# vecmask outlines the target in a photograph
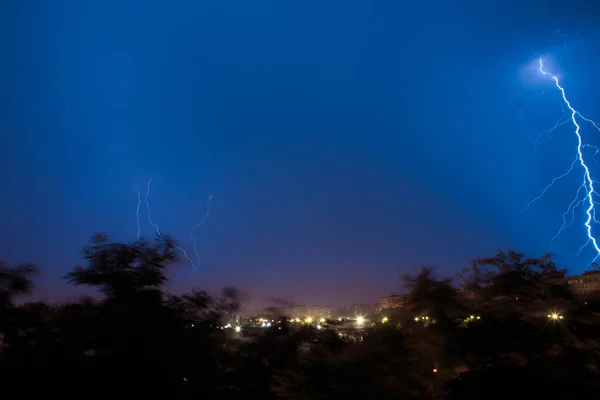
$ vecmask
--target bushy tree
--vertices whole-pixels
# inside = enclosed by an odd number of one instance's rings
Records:
[[[143,240],[138,240],[132,244],[114,243],[109,242],[107,234],[96,234],[90,238],[90,244],[82,250],[82,255],[87,262],[87,266],[77,266],[65,276],[68,282],[78,285],[86,285],[96,287],[111,300],[117,300],[130,301],[142,294],[157,294],[159,288],[166,282],[165,269],[177,259],[177,255],[175,251],[176,243],[167,236],[158,236],[153,244]]]

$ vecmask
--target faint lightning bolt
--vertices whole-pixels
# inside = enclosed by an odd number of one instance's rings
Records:
[[[537,151],[538,147],[538,143],[542,136],[546,134],[546,140],[550,140],[552,132],[553,132],[560,127],[570,122],[570,118],[563,120],[566,114],[565,110],[564,109],[562,110],[563,114],[555,123],[554,126],[541,132],[540,133],[537,137],[533,144],[534,150],[534,155]]]
[[[580,200],[580,194],[585,191],[585,179],[582,184],[578,189],[576,193],[575,199],[570,203],[567,209],[563,214],[563,223],[556,234],[551,240],[551,247],[555,239],[557,239],[566,228],[573,224],[575,217],[575,211],[578,207],[583,205],[585,201],[585,197]],[[567,216],[570,212],[571,216],[571,220],[567,224]]]
[[[194,264],[193,260],[189,257],[187,253],[183,248],[178,246],[174,249],[177,250],[181,251],[185,259],[189,262],[192,267],[193,268],[194,268]]]
[[[583,149],[588,147],[596,150],[593,160],[598,152],[598,147],[583,143],[578,118],[591,124],[600,133],[600,125],[592,120],[584,116],[572,106],[566,95],[565,89],[562,86],[558,77],[548,72],[544,68],[543,58],[539,58],[539,69],[540,73],[551,78],[553,80],[556,87],[560,92],[564,103],[570,111],[570,120],[574,127],[574,132],[577,139],[576,155],[575,159],[568,170],[564,173],[553,179],[549,185],[545,187],[541,194],[535,198],[522,210],[517,215],[527,210],[533,203],[542,198],[549,189],[559,180],[565,177],[575,169],[577,163],[580,165],[583,171],[583,181],[576,193],[575,197],[563,215],[563,223],[558,232],[551,240],[552,243],[564,230],[567,227],[573,223],[575,210],[579,206],[587,204],[585,207],[585,213],[587,217],[584,224],[588,240],[580,247],[577,253],[578,256],[590,243],[594,248],[596,255],[592,263],[600,256],[600,247],[597,240],[594,236],[592,230],[592,223],[597,222],[596,215],[596,206],[598,203],[593,199],[600,197],[594,186],[595,183],[600,185],[600,183],[592,179],[590,169],[586,163],[583,153]],[[566,217],[570,212],[572,216],[571,222],[566,223]],[[551,128],[550,132],[562,124],[556,122],[555,127]]]
[[[151,188],[152,179],[151,177],[147,185],[147,192],[144,200],[146,204],[147,208],[148,220],[150,224],[154,227],[158,235],[161,236],[161,233],[159,228],[157,224],[155,224],[152,220],[150,208],[148,200],[151,192],[150,186]]]
[[[559,180],[565,177],[571,173],[574,169],[577,162],[577,156],[573,162],[572,162],[570,167],[567,171],[560,175],[554,178],[543,190],[539,195],[532,200],[521,210],[513,216],[513,218],[526,211],[536,202],[541,199],[552,186]]]
[[[195,252],[197,260],[197,262],[195,266],[193,264],[192,269],[192,276],[198,268],[200,263],[200,258],[199,253],[197,249],[196,242],[196,240],[193,234],[194,230],[201,226],[206,220],[208,216],[210,211],[212,198],[212,193],[208,198],[208,202],[205,214],[201,221],[192,227],[189,231],[190,238],[192,239],[194,252]]]
[[[192,276],[200,265],[200,257],[195,238],[193,234],[194,230],[201,226],[207,219],[210,211],[212,198],[212,193],[208,199],[208,203],[205,215],[202,220],[192,227],[189,231],[189,235],[193,243],[193,247],[197,260],[196,264],[189,255],[186,250],[179,246],[174,249],[179,250],[190,264],[192,268]],[[147,191],[144,200],[146,207],[148,219],[149,223],[154,227],[158,236],[162,236],[159,226],[152,219],[152,214],[151,214],[149,198],[151,191],[152,177],[147,184]],[[138,227],[137,238],[139,241],[141,234],[141,230],[139,212],[141,205],[141,192],[136,188],[133,189],[138,195],[138,204],[136,210],[136,214]]]
[[[567,40],[568,34],[564,34],[559,31],[561,30],[557,30],[557,34],[561,37],[563,41],[564,51],[564,56],[566,56],[568,52],[567,49]]]
[[[139,213],[141,205],[141,194],[139,190],[135,187],[132,189],[137,193],[138,197],[138,201],[136,210],[137,228],[137,240],[139,240],[141,235],[141,229],[140,218]]]

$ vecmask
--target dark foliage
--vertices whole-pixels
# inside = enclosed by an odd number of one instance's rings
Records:
[[[565,273],[554,266],[550,254],[539,259],[527,259],[521,253],[499,251],[494,257],[474,260],[459,276],[462,291],[454,289],[452,279],[436,279],[431,268],[424,268],[415,276],[403,276],[409,303],[402,309],[372,318],[366,328],[346,333],[343,322],[320,325],[300,324],[278,315],[278,308],[264,310],[273,326],[257,329],[245,324],[241,332],[222,328],[240,310],[244,297],[236,288],[224,288],[217,297],[200,290],[179,296],[162,292],[166,270],[176,259],[174,242],[166,237],[129,244],[109,242],[105,235],[96,235],[82,253],[87,265],[75,268],[65,278],[73,284],[93,286],[105,294],[102,300],[87,298],[63,304],[27,303],[16,306],[16,296],[29,293],[36,270],[31,264],[10,268],[0,264],[0,361],[3,392],[26,398],[52,394],[62,397],[114,397],[137,396],[216,399],[451,399],[533,397],[558,399],[595,398],[599,396],[600,334],[599,302],[594,296],[579,300],[561,283]],[[279,307],[291,304],[288,300],[272,299]]]

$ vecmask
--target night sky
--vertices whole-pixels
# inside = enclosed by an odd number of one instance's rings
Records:
[[[413,2],[391,1],[151,1],[115,0],[96,1],[1,1],[0,7],[0,258],[9,263],[34,262],[44,272],[37,282],[37,298],[56,299],[82,292],[64,283],[61,276],[81,260],[78,252],[93,232],[106,232],[115,240],[136,240],[136,184],[143,192],[149,179],[154,178],[150,200],[154,222],[191,252],[187,230],[204,217],[209,194],[213,195],[210,216],[196,232],[202,262],[194,277],[183,261],[168,289],[179,293],[195,287],[214,290],[224,285],[237,285],[259,300],[275,296],[290,298],[299,303],[371,302],[402,287],[397,274],[433,264],[441,274],[466,266],[469,257],[492,255],[495,249],[513,247],[534,257],[550,251],[550,239],[562,223],[562,216],[580,182],[580,174],[568,178],[528,211],[511,220],[556,175],[567,169],[575,152],[570,124],[559,129],[533,153],[534,138],[561,117],[561,104],[550,81],[535,75],[529,67],[538,54],[548,55],[560,74],[573,102],[586,116],[599,119],[600,25],[592,1],[451,1]],[[580,217],[553,246],[558,264],[581,273],[595,255],[590,249],[573,256],[586,239]],[[141,208],[143,235],[154,234]]]

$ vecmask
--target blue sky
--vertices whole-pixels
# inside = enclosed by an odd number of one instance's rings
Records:
[[[337,304],[352,301],[369,301],[400,288],[398,273],[434,264],[442,274],[464,266],[471,257],[491,255],[497,248],[513,247],[535,257],[551,250],[549,244],[581,178],[576,174],[525,213],[510,219],[571,163],[574,141],[569,125],[560,129],[533,154],[534,138],[562,115],[552,84],[526,69],[538,54],[548,55],[559,71],[573,103],[590,118],[600,119],[597,101],[600,36],[592,18],[598,11],[592,2],[469,1],[428,3],[336,1],[277,2],[273,1],[178,2],[138,1],[71,2],[13,1],[0,4],[0,47],[4,60],[0,65],[0,258],[8,262],[32,261],[44,271],[38,283],[37,296],[51,298],[79,292],[63,283],[60,277],[80,260],[78,252],[93,232],[104,231],[116,240],[134,240],[136,231],[134,184],[143,189],[154,178],[150,199],[154,221],[191,251],[188,229],[203,218],[209,193],[213,195],[211,214],[196,234],[201,261],[193,278],[184,262],[169,287],[176,291],[236,284],[257,297],[286,296],[300,302]],[[595,255],[589,249],[574,257],[585,236],[579,219],[553,246],[557,263],[580,273]],[[152,235],[152,227],[142,218],[143,234]],[[557,30],[568,34],[565,45]]]

